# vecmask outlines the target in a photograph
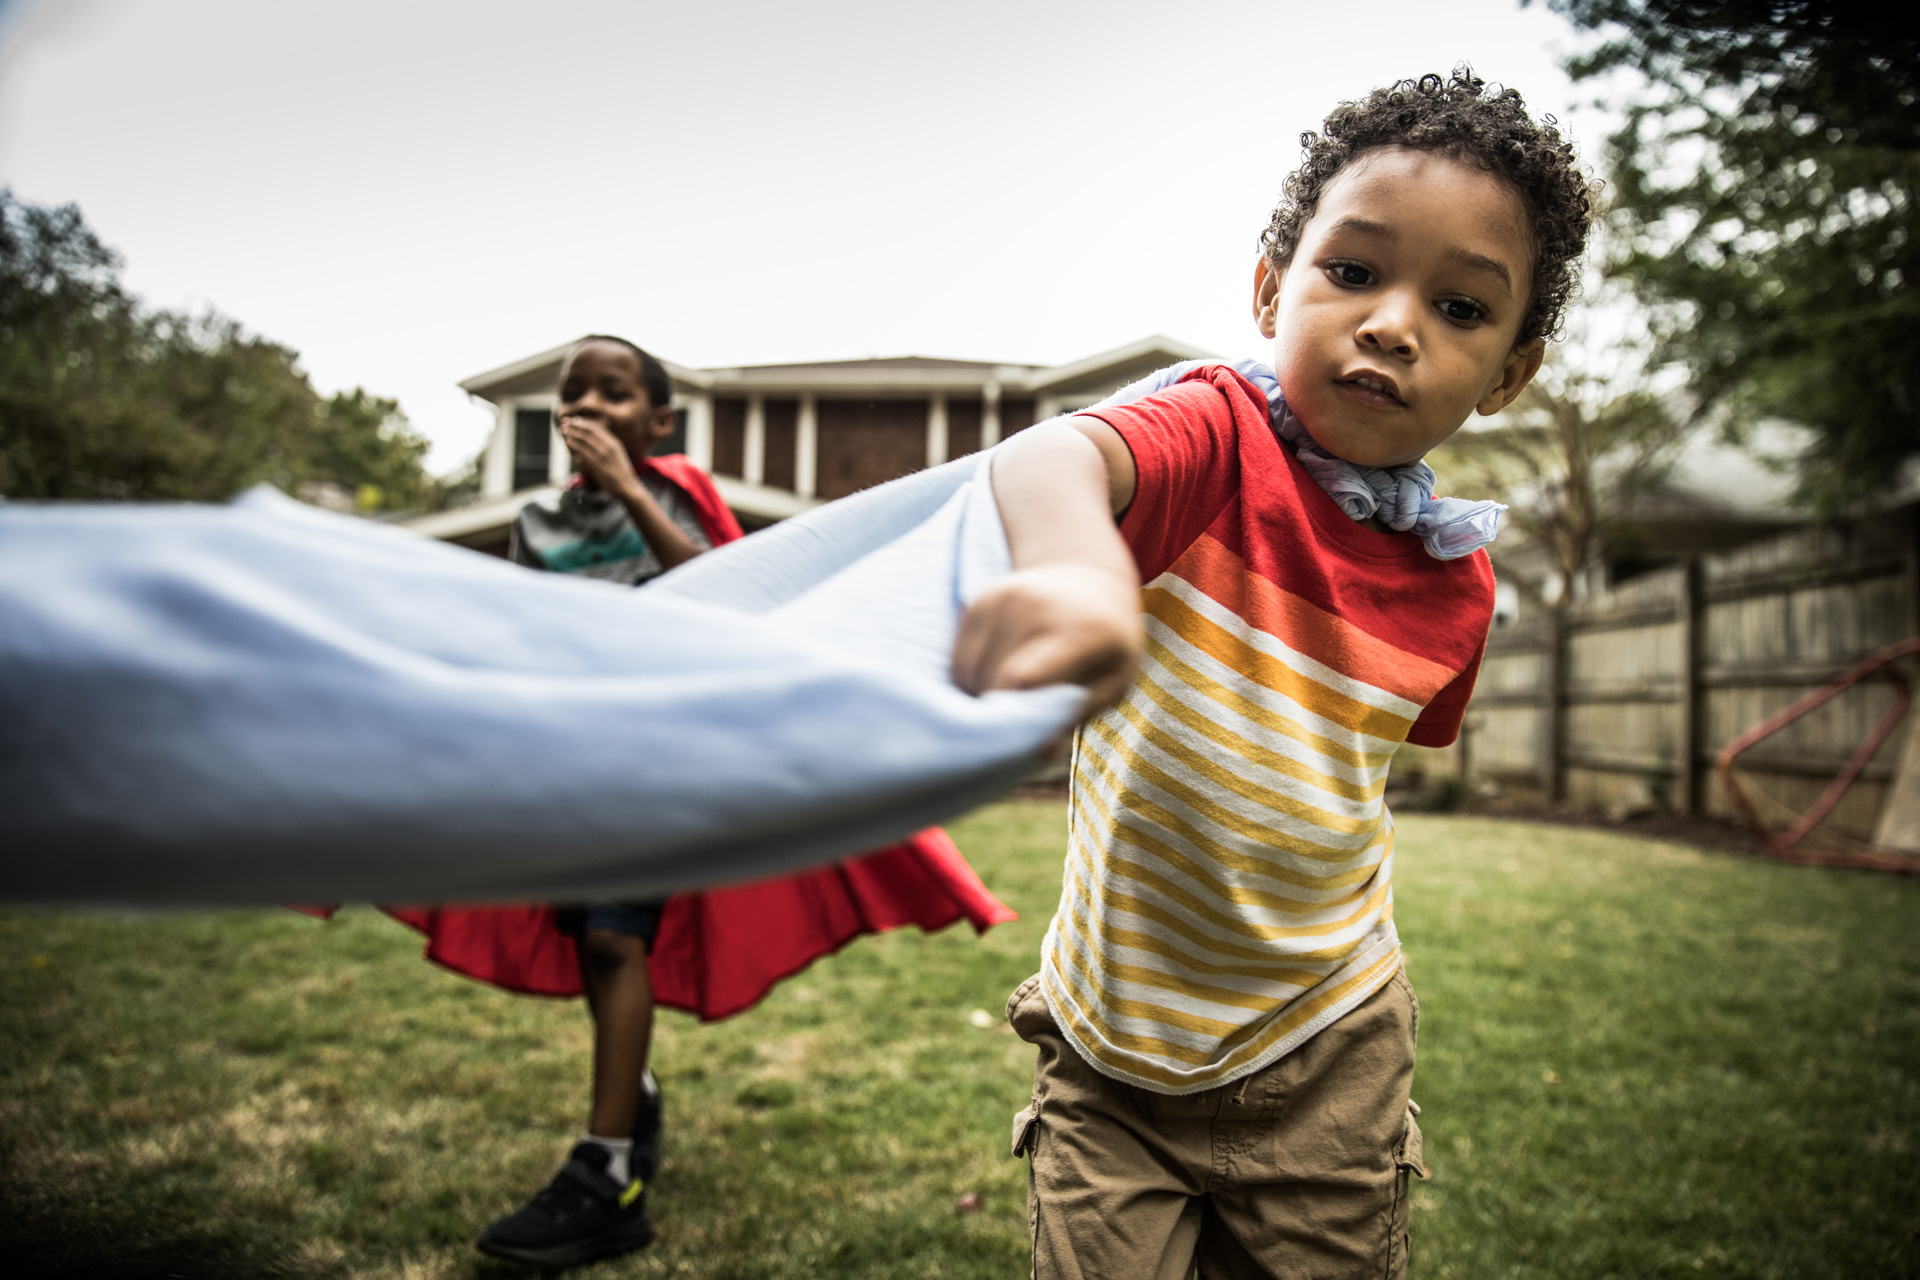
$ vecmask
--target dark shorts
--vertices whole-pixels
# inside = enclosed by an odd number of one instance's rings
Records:
[[[583,938],[588,930],[602,930],[640,938],[650,954],[659,929],[666,899],[648,902],[604,903],[555,907],[556,923],[561,932],[576,939]]]

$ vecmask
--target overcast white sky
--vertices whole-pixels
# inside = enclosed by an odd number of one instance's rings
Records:
[[[458,379],[596,330],[620,333],[679,363],[713,365],[915,354],[1048,363],[1078,358],[1158,331],[1227,355],[1265,355],[1247,313],[1255,240],[1306,130],[1335,104],[1389,80],[1467,62],[1565,120],[1593,159],[1602,127],[1556,64],[1572,37],[1560,18],[1512,0],[1077,2],[648,3],[341,0],[302,5],[243,0],[0,0],[0,180],[35,204],[78,203],[97,232],[126,257],[128,283],[157,306],[212,306],[298,351],[317,386],[396,395],[446,471],[479,449],[491,418],[453,386]]]

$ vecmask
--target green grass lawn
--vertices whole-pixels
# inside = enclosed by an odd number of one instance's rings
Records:
[[[1418,1098],[1433,1178],[1415,1191],[1413,1272],[1422,1277],[1920,1277],[1920,883],[1778,866],[1579,829],[1416,815],[1402,820],[1399,918],[1422,1008]],[[588,1034],[579,1005],[504,995],[425,965],[410,931],[366,909],[324,923],[276,911],[186,916],[0,914],[0,1238],[7,1258],[77,1275],[512,1276],[471,1251],[475,1230],[544,1184],[584,1120]],[[1058,889],[1064,809],[1026,800],[984,809],[952,829],[985,878],[1024,918],[979,940],[964,931],[863,940],[782,986],[762,1008],[712,1027],[665,1015],[656,1060],[670,1106],[667,1159],[650,1195],[661,1239],[645,1253],[577,1273],[586,1276],[813,1277],[1025,1276],[1024,1166],[1006,1155],[1010,1116],[1024,1102],[1032,1054],[998,1018],[1005,994],[1030,971]]]

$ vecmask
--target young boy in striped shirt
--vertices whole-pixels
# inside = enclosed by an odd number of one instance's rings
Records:
[[[1504,409],[1532,378],[1573,288],[1593,195],[1556,130],[1464,71],[1397,85],[1336,109],[1285,186],[1255,270],[1253,313],[1275,350],[1272,374],[1203,365],[1161,392],[1020,435],[997,455],[992,476],[1016,570],[969,608],[955,652],[955,679],[975,690],[1079,680],[1100,712],[1076,736],[1066,877],[1038,974],[1012,994],[1009,1019],[1039,1050],[1032,1104],[1015,1120],[1014,1151],[1029,1155],[1035,1276],[1170,1280],[1199,1276],[1400,1276],[1406,1264],[1406,1181],[1422,1164],[1410,1093],[1417,1013],[1392,920],[1393,823],[1381,800],[1390,760],[1404,742],[1439,747],[1454,739],[1483,653],[1495,585],[1484,550],[1497,514],[1432,496],[1422,456],[1474,415]]]

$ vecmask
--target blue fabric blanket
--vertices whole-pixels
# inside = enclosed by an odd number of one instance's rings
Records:
[[[1070,723],[1083,692],[1072,687],[970,698],[947,680],[950,645],[963,605],[1009,565],[981,454],[882,487],[701,557],[641,591],[525,569],[258,491],[227,507],[0,506],[0,899],[160,904],[607,899],[759,877],[883,845],[1001,793],[1032,770],[1039,747]]]
[[[751,879],[884,845],[1001,793],[1033,770],[1037,751],[1071,722],[1083,692],[1071,687],[970,698],[947,679],[952,640],[964,605],[1011,566],[986,473],[991,450],[873,489],[702,556],[638,591],[575,577],[534,572],[258,491],[227,507],[0,506],[0,899],[180,904],[369,900],[392,902],[609,899]],[[1326,457],[1292,424],[1270,370],[1249,361],[1236,367],[1269,395],[1278,429],[1347,512],[1416,532],[1436,557],[1466,555],[1495,535],[1499,504],[1434,500],[1424,464],[1381,471]],[[1104,402],[1136,400],[1177,380],[1192,364],[1161,370]]]

